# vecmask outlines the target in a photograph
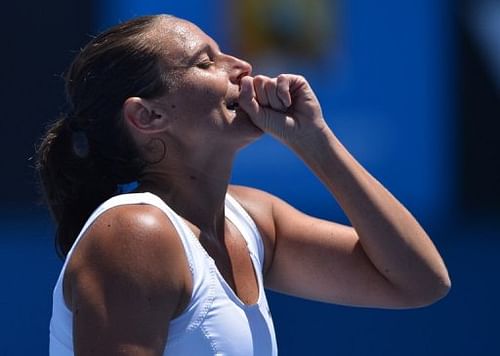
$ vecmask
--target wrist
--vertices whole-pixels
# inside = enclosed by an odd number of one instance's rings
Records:
[[[311,134],[304,135],[290,144],[291,148],[302,158],[307,161],[311,159],[316,160],[321,159],[327,152],[331,152],[339,147],[339,142],[335,135],[326,123],[322,127],[315,130]]]

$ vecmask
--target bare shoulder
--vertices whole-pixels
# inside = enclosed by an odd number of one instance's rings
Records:
[[[260,227],[264,228],[267,232],[272,232],[271,236],[275,236],[275,228],[279,225],[281,220],[290,220],[288,219],[282,219],[283,216],[304,216],[304,214],[282,199],[272,194],[259,189],[244,186],[232,185],[229,188],[229,192],[243,207],[247,211]]]
[[[119,206],[111,209],[99,216],[86,233],[69,262],[65,277],[65,296],[68,306],[72,306],[72,297],[76,291],[80,291],[101,293],[103,288],[109,289],[110,284],[114,286],[118,292],[120,288],[135,288],[146,292],[163,293],[168,294],[176,291],[181,292],[185,285],[188,270],[187,263],[181,242],[174,227],[166,215],[159,209],[150,205],[138,204]],[[84,287],[81,283],[92,284]]]
[[[289,213],[300,213],[299,211],[282,199],[272,194],[259,189],[244,186],[232,185],[229,188],[229,193],[238,200],[241,205],[250,213],[250,215],[260,223],[272,223],[274,226],[281,215]]]
[[[249,214],[252,217],[259,227],[264,229],[267,231],[272,227],[267,225],[273,225],[273,203],[276,197],[264,191],[254,188],[244,186],[230,185],[228,191],[240,204]]]
[[[265,263],[264,270],[266,275],[269,270],[273,259],[276,240],[276,228],[274,219],[273,208],[274,203],[279,199],[264,191],[257,189],[244,186],[230,185],[228,191],[240,204],[251,217],[254,221],[258,228],[263,240],[265,252]]]
[[[257,208],[261,209],[266,207],[270,209],[272,204],[272,200],[276,198],[269,193],[259,189],[246,186],[236,185],[230,185],[228,191],[231,195],[235,198],[246,208]]]
[[[110,209],[101,215],[89,229],[72,256],[65,274],[64,285],[64,293],[67,304],[73,312],[73,335],[76,354],[137,354],[141,350],[160,354],[165,347],[169,322],[183,311],[189,300],[190,276],[188,266],[181,242],[170,220],[158,208],[148,205],[125,205]]]

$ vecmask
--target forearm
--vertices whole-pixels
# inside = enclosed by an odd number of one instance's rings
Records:
[[[330,130],[324,130],[321,134],[309,140],[309,144],[305,143],[295,145],[294,149],[330,190],[351,222],[359,237],[359,241],[368,257],[380,273],[401,292],[409,297],[424,298],[433,298],[445,294],[450,284],[446,268],[438,252],[424,230],[404,206],[356,161]]]

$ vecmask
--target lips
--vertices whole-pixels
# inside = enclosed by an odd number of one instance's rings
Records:
[[[239,86],[235,85],[229,85],[224,100],[225,107],[226,107],[228,111],[234,112],[239,109],[239,100],[240,90]]]

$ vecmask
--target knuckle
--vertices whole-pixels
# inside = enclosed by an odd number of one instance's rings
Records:
[[[258,75],[254,77],[254,82],[261,84],[261,83],[265,82],[266,78],[266,77],[262,75]]]
[[[288,79],[288,75],[286,74],[279,74],[277,77],[277,81],[280,82],[286,81]]]

